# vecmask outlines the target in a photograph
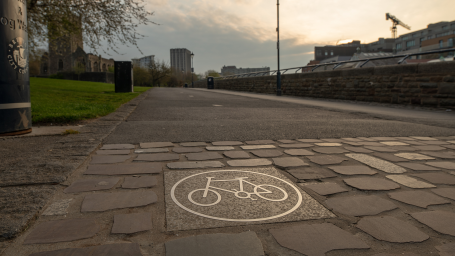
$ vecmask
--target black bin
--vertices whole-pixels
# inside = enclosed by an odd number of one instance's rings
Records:
[[[214,78],[212,77],[207,77],[207,89],[214,89]]]
[[[32,125],[31,114],[29,67],[29,58],[27,22],[27,10],[26,1],[10,0],[1,0],[0,3],[0,135],[16,135],[31,132]]]
[[[133,92],[133,74],[132,65],[131,61],[116,61],[114,62],[115,70],[115,93]]]
[[[185,88],[188,88],[188,84],[186,82],[184,85]]]

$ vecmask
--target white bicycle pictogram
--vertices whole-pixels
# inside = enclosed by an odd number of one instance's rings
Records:
[[[208,180],[205,188],[200,189],[196,189],[192,191],[188,194],[188,198],[191,203],[201,206],[212,206],[218,204],[221,200],[221,196],[215,189],[227,192],[232,193],[238,198],[245,199],[258,200],[250,196],[253,194],[265,200],[277,202],[286,200],[289,197],[286,191],[276,186],[267,184],[256,185],[243,179],[248,179],[248,177],[239,177],[234,179],[222,180],[211,180],[215,177],[206,177]],[[206,198],[209,192],[213,193],[217,196],[217,200],[213,203],[203,204],[195,202],[192,198],[192,195],[198,191],[204,191],[202,198]],[[211,182],[228,182],[231,181],[239,181],[239,190],[235,189],[229,190],[217,187],[211,186]],[[265,188],[266,186],[271,187],[277,189],[282,192],[284,196],[280,199],[276,199],[268,198],[261,194],[273,194],[273,192]],[[244,191],[244,182],[254,186],[253,192],[252,193]],[[258,191],[259,188],[262,192]]]

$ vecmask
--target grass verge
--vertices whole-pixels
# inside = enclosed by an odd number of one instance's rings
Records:
[[[134,93],[115,93],[115,88],[113,84],[67,80],[39,78],[30,78],[31,103],[32,107],[32,122],[35,124],[51,123],[60,124],[73,123],[88,119],[104,116],[114,111],[121,105],[136,97],[151,88],[147,87],[134,87]]]

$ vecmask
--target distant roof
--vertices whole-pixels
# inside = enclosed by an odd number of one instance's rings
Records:
[[[326,63],[335,62],[351,60],[352,56],[333,56],[335,57],[328,58],[321,61],[320,63]]]

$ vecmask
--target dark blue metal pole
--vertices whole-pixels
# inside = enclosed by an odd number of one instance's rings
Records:
[[[281,96],[281,81],[280,62],[280,50],[279,31],[279,0],[277,0],[277,39],[277,60],[278,64],[277,83],[277,90],[276,94],[277,96]]]

